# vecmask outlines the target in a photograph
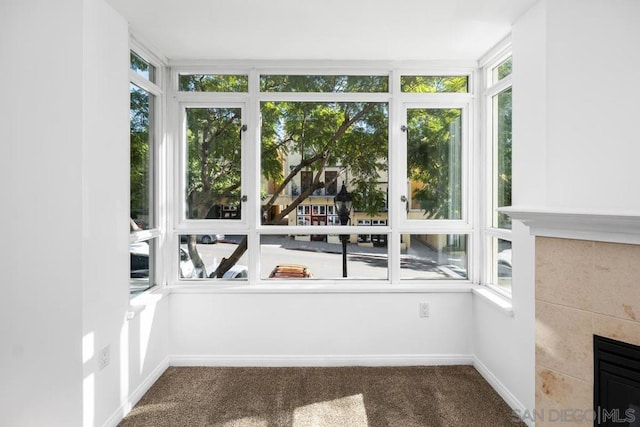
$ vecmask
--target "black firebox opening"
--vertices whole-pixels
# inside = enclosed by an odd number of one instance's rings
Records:
[[[640,427],[640,347],[612,339],[594,335],[594,426],[623,426]]]

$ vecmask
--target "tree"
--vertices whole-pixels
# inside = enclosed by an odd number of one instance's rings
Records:
[[[407,174],[411,182],[412,200],[412,207],[422,209],[425,217],[432,219],[461,219],[461,144],[460,131],[461,109],[412,109],[407,112]]]
[[[145,91],[131,84],[130,93],[130,215],[132,219],[137,219],[138,217],[148,215],[149,203],[149,170],[150,164],[149,160],[150,156],[149,135],[149,117],[150,95]]]
[[[425,218],[436,219],[460,219],[462,214],[461,147],[461,110],[454,108],[432,108],[428,109],[410,109],[407,113],[407,176],[411,182],[412,207],[421,209]],[[468,76],[402,76],[402,91],[416,93],[468,93]]]
[[[497,109],[497,169],[497,207],[511,206],[512,182],[512,88],[503,91],[497,95],[498,108]],[[503,228],[511,228],[511,218],[507,215],[502,213],[498,213],[498,227]],[[509,60],[509,70],[511,63]]]
[[[388,116],[386,103],[319,103],[297,102],[267,102],[262,105],[263,121],[262,134],[263,148],[262,153],[268,159],[274,157],[267,152],[275,150],[279,152],[279,158],[296,153],[302,154],[302,160],[286,174],[279,175],[273,172],[282,171],[282,167],[270,169],[263,161],[263,177],[275,180],[276,188],[271,198],[262,205],[263,213],[268,213],[288,184],[303,171],[313,172],[311,184],[280,212],[277,216],[270,218],[269,223],[276,224],[318,189],[327,188],[340,177],[346,182],[346,171],[350,174],[348,182],[354,195],[366,194],[378,200],[386,195],[377,187],[381,173],[387,170],[387,153],[388,139],[387,124]],[[340,171],[332,182],[321,181],[328,166],[339,167]],[[361,197],[356,197],[356,209],[371,211],[381,205],[368,203]]]
[[[266,101],[261,104],[262,121],[261,136],[261,169],[263,178],[272,182],[276,188],[273,194],[263,200],[262,209],[266,224],[277,224],[317,189],[330,187],[340,176],[345,182],[347,170],[354,195],[368,195],[356,198],[357,207],[373,214],[384,202],[386,194],[379,186],[380,174],[387,171],[388,131],[388,104],[378,102],[280,102]],[[240,188],[239,133],[242,125],[237,112],[226,109],[198,109],[187,113],[189,154],[187,199],[192,217],[204,218],[215,205],[227,200],[238,200],[236,191]],[[262,81],[263,91],[322,92],[360,91],[379,86],[382,78],[343,76],[269,76]],[[303,172],[311,172],[311,184],[275,215],[271,215],[272,209],[289,184]],[[236,263],[247,247],[245,238],[229,258],[223,258],[212,276],[220,277]],[[300,155],[300,163],[285,171],[284,160],[294,154]],[[323,182],[324,173],[329,166],[340,169],[331,182]],[[189,88],[202,83],[201,76],[193,76],[191,82],[180,82]],[[197,255],[194,260],[195,267],[203,267]]]

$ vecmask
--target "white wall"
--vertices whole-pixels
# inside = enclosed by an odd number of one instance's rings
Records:
[[[0,310],[0,426],[80,426],[82,414],[82,369],[81,350],[82,328],[82,199],[82,85],[82,0],[40,1],[11,0],[0,2],[0,82],[2,94],[0,98],[0,218],[2,289]]]
[[[0,300],[0,426],[59,426],[102,425],[117,418],[133,393],[161,370],[167,354],[167,301],[159,296],[150,296],[146,310],[130,322],[124,319],[129,306],[128,283],[128,26],[103,0],[64,0],[56,2],[29,0],[12,0],[0,2],[0,78],[3,94],[0,98],[0,181],[1,195],[0,224],[3,246],[1,261],[3,296]],[[103,371],[98,371],[97,351],[109,344],[111,363]]]
[[[128,275],[128,235],[121,231],[127,227],[128,209],[128,146],[127,141],[128,73],[128,32],[126,23],[101,1],[84,0],[83,115],[82,119],[83,139],[83,214],[83,335],[87,348],[84,358],[84,426],[101,425],[119,405],[120,379],[119,371],[123,362],[119,357],[120,329],[125,321],[128,299],[126,283]],[[98,368],[99,351],[109,345],[110,364],[103,371]]]
[[[172,360],[178,364],[321,365],[452,363],[471,362],[471,293],[397,293],[223,294],[206,294],[172,293],[170,303],[170,352]],[[418,304],[422,300],[430,303],[430,318],[419,318]]]
[[[92,339],[93,357],[84,362],[84,425],[114,425],[165,368],[168,348],[168,308],[167,299],[162,293],[140,296],[131,302],[142,309],[134,318],[127,318],[130,303],[128,287],[129,265],[128,233],[129,227],[129,84],[128,69],[129,55],[127,23],[102,0],[85,0],[84,23],[84,79],[83,224],[83,264],[85,268],[83,279],[83,335]],[[98,364],[98,352],[107,346],[110,350],[110,364],[100,371]]]
[[[639,211],[637,184],[640,180],[640,170],[637,166],[640,150],[635,125],[640,114],[640,106],[637,102],[640,91],[632,76],[640,65],[640,52],[637,48],[640,30],[636,23],[640,15],[640,3],[633,0],[542,0],[516,22],[513,29],[514,95],[513,205],[534,208],[558,208],[600,211]],[[535,404],[534,349],[535,244],[526,227],[516,222],[513,231],[513,296],[514,318],[508,318],[479,298],[474,299],[474,353],[523,408],[533,410]]]
[[[83,112],[82,121],[83,141],[82,164],[83,181],[82,194],[83,335],[90,352],[84,357],[84,426],[114,424],[140,395],[139,387],[146,388],[148,381],[153,381],[164,367],[167,353],[167,301],[161,294],[145,296],[134,301],[146,307],[139,315],[128,321],[126,317],[129,306],[129,245],[128,241],[129,219],[129,38],[127,22],[102,0],[84,0],[83,75]],[[105,346],[109,346],[110,362],[106,368],[99,370],[98,355]]]
[[[640,67],[640,50],[637,45],[640,38],[640,3],[636,0],[562,0],[547,2],[547,122],[548,136],[546,149],[548,206],[599,211],[640,211],[640,199],[638,195],[640,147],[637,123],[640,116],[640,87],[637,83],[637,72]]]
[[[535,335],[534,278],[532,273],[534,269],[534,242],[526,227],[516,223],[513,228],[513,289],[512,293],[513,315],[511,316],[483,297],[474,296],[473,309],[473,324],[474,354],[483,373],[489,372],[488,379],[507,402],[514,410],[521,411],[534,408],[535,398],[535,379],[534,375],[535,363]]]
[[[492,374],[502,390],[506,390],[504,397],[515,410],[533,409],[535,401],[535,361],[534,261],[535,251],[533,238],[522,224],[514,222],[513,231],[513,273],[512,300],[514,315],[510,317],[489,302],[479,297],[474,298],[474,353],[479,362]],[[539,2],[515,23],[512,34],[513,61],[514,65],[513,96],[513,205],[536,205],[546,202],[546,157],[545,153],[546,127],[546,8],[545,2]]]

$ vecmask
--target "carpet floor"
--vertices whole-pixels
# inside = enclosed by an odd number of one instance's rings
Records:
[[[456,426],[472,427],[523,426],[514,413],[472,366],[430,366],[422,367],[255,368],[181,367],[169,367],[119,425],[119,427],[208,426],[233,427],[397,427]]]

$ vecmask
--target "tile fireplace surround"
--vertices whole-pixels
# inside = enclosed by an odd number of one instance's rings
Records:
[[[535,265],[536,363],[535,402],[536,426],[555,425],[593,425],[593,335],[599,335],[640,346],[640,215],[599,214],[555,211],[528,210],[508,208],[507,212],[530,227],[531,234],[535,235],[536,255]]]

